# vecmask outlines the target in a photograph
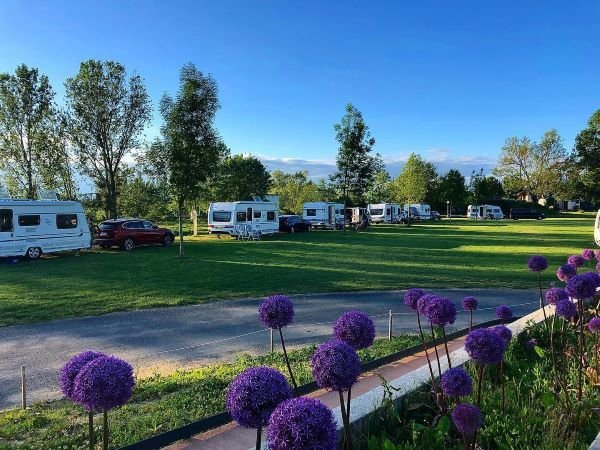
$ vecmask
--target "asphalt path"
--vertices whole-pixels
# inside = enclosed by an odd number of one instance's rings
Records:
[[[59,320],[42,323],[19,325],[0,328],[0,409],[20,405],[20,366],[26,366],[27,401],[39,401],[59,398],[58,374],[63,364],[74,354],[86,349],[93,349],[116,355],[130,362],[140,377],[158,371],[165,373],[179,368],[232,359],[241,352],[255,354],[268,352],[270,344],[269,332],[260,324],[257,309],[261,299],[254,298],[214,302],[191,306],[153,309],[114,313],[101,316]],[[331,335],[332,324],[342,313],[352,309],[358,309],[370,315],[376,326],[378,336],[388,336],[388,311],[393,310],[393,332],[397,334],[416,332],[416,315],[403,304],[403,291],[365,292],[298,295],[292,296],[295,308],[295,324],[284,330],[286,341],[291,346],[323,342]],[[495,319],[495,306],[502,304],[516,305],[513,309],[515,316],[522,316],[536,309],[539,294],[534,290],[449,289],[434,291],[457,302],[459,312],[457,320],[452,329],[468,327],[469,314],[461,310],[460,302],[466,295],[473,295],[479,300],[479,309],[474,316],[475,323]],[[279,348],[275,335],[275,349]]]

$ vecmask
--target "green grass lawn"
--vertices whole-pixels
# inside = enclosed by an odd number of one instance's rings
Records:
[[[565,218],[554,218],[543,221],[509,221],[477,222],[460,219],[411,226],[393,225],[374,226],[366,233],[328,231],[278,235],[259,242],[240,242],[230,238],[217,239],[214,235],[187,240],[185,258],[177,258],[177,246],[140,248],[130,253],[117,250],[84,252],[79,258],[70,254],[0,267],[0,325],[5,325],[152,307],[197,304],[208,300],[265,295],[273,292],[294,293],[398,289],[416,286],[431,288],[449,287],[496,288],[528,288],[534,286],[535,278],[525,267],[530,254],[545,254],[552,266],[544,275],[546,282],[553,280],[556,267],[564,262],[569,255],[593,246],[593,218],[589,215],[572,215]]]

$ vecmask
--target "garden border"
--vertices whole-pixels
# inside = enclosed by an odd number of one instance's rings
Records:
[[[195,421],[174,429],[156,435],[126,446],[120,447],[120,450],[140,450],[157,449],[171,444],[180,440],[187,439],[193,436],[224,425],[232,421],[231,417],[227,411],[219,414]],[[362,364],[361,373],[369,372],[374,369],[422,351],[422,344],[416,345],[383,357]],[[314,381],[297,387],[300,395],[306,395],[319,389]],[[447,334],[447,339],[451,340],[462,337],[468,334],[470,329],[466,328]],[[501,323],[500,319],[497,319],[473,325],[473,329],[482,328],[497,325]],[[357,405],[352,403],[351,408],[353,414]],[[433,341],[427,341],[428,348],[433,346]],[[520,318],[515,317],[509,322],[514,322]]]

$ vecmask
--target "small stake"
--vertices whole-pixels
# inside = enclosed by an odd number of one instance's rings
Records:
[[[270,352],[273,353],[274,351],[274,339],[273,328],[269,329],[270,333]]]
[[[392,337],[392,331],[393,319],[392,310],[389,310],[388,329],[388,340],[391,341]]]
[[[25,365],[21,365],[21,396],[22,410],[26,409],[27,405],[26,396],[26,384],[25,369]]]

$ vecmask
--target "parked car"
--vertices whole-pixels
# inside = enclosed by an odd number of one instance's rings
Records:
[[[430,211],[430,220],[441,220],[442,218],[441,214],[439,212],[435,211]]]
[[[532,208],[512,208],[510,211],[510,218],[514,220],[523,219],[531,219],[542,220],[546,217],[544,214]]]
[[[305,220],[299,215],[280,215],[279,218],[279,232],[288,232],[292,233],[304,231],[310,231],[311,225],[309,221]]]
[[[174,233],[170,230],[165,228],[161,228],[147,220],[141,219],[115,219],[102,222],[98,227],[97,236],[93,243],[104,248],[109,248],[114,246],[118,246],[122,249],[128,251],[133,250],[136,246],[154,244],[160,244],[164,246],[170,246],[174,240]]]

